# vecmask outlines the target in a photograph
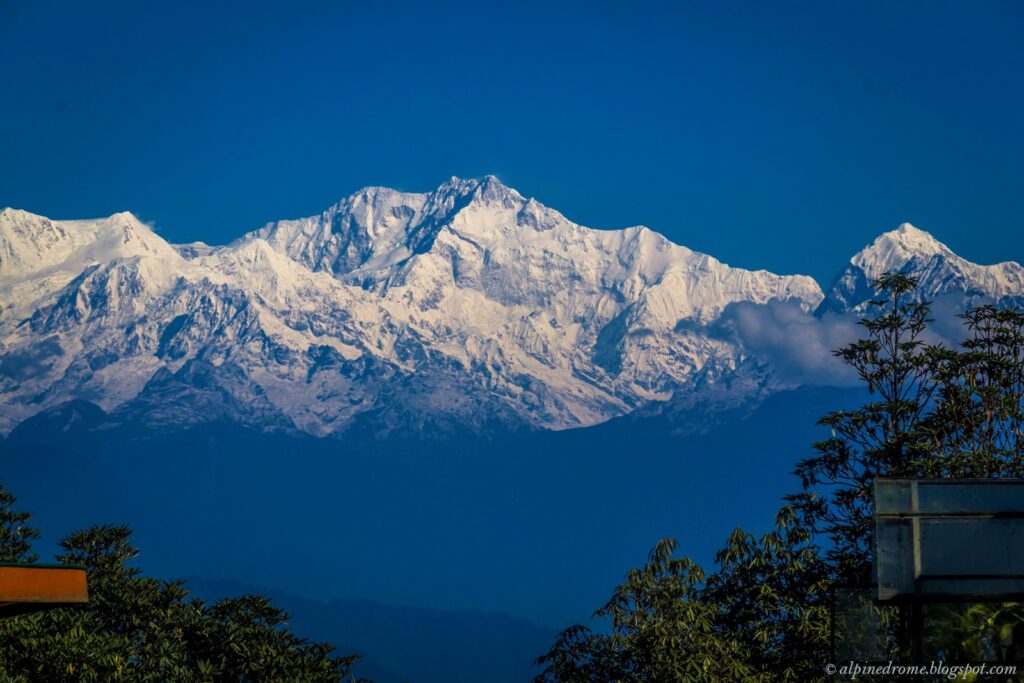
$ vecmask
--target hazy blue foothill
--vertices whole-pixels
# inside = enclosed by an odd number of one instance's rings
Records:
[[[533,659],[549,645],[557,631],[502,614],[409,607],[394,607],[367,600],[341,600],[317,601],[295,597],[288,593],[230,581],[209,580],[192,577],[186,583],[196,596],[209,599],[248,593],[266,594],[278,606],[294,616],[290,623],[299,634],[313,634],[337,645],[340,651],[360,653],[359,674],[378,683],[399,683],[412,680],[424,683],[474,683],[485,680],[495,683],[510,683],[529,680],[536,672]]]
[[[223,424],[182,433],[152,434],[128,426],[94,430],[105,418],[97,407],[80,403],[27,422],[7,439],[9,483],[35,511],[49,541],[83,520],[132,520],[148,571],[165,575],[237,580],[316,602],[316,614],[324,614],[322,603],[337,599],[367,599],[391,605],[502,613],[554,629],[584,619],[655,540],[666,534],[678,535],[690,555],[707,562],[733,528],[766,529],[782,496],[798,484],[788,473],[821,431],[813,425],[823,406],[858,405],[860,393],[843,389],[803,389],[774,396],[749,417],[724,418],[719,427],[699,436],[676,436],[665,417],[627,418],[590,429],[503,437],[348,442],[263,434]],[[306,618],[310,637],[331,639],[330,624]],[[372,657],[390,666],[388,647],[381,641]],[[494,625],[484,619],[477,627],[486,631]],[[351,618],[370,618],[365,610]]]

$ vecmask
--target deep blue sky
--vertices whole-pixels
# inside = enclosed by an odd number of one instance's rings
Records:
[[[373,184],[423,191],[450,177],[491,174],[584,224],[607,229],[642,223],[732,264],[830,278],[852,253],[880,232],[907,220],[924,227],[972,260],[1024,259],[1024,134],[1024,4],[1017,2],[849,2],[565,3],[288,3],[272,9],[249,3],[0,2],[0,206],[10,205],[58,218],[87,217],[131,209],[172,241],[224,242],[271,219],[313,214],[360,187]]]

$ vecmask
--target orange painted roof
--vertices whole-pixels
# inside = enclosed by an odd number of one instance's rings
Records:
[[[9,616],[59,606],[88,603],[88,595],[86,571],[81,568],[62,566],[51,566],[6,564],[0,566],[0,617]]]

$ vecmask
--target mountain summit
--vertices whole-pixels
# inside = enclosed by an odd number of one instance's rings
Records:
[[[810,277],[737,269],[679,245],[642,226],[610,231],[588,229],[490,177],[477,180],[451,179],[427,194],[373,187],[362,189],[314,217],[272,222],[225,246],[170,245],[129,213],[88,221],[56,221],[9,208],[0,213],[0,433],[36,414],[86,402],[98,404],[109,421],[139,423],[150,429],[174,429],[215,421],[319,435],[410,430],[429,433],[456,430],[560,429],[592,425],[656,402],[712,391],[715,405],[729,405],[783,386],[738,340],[716,333],[714,324],[730,304],[789,300],[803,310],[852,310],[862,303],[867,280],[893,267],[924,273],[929,292],[962,289],[997,297],[1022,291],[1019,265],[974,266],[911,225],[883,235],[851,261],[823,304],[819,287]]]
[[[136,256],[151,256],[174,260],[173,248],[130,212],[121,212],[104,219],[66,221],[55,221],[20,210],[5,207],[0,212],[0,278],[39,277],[42,272],[60,270],[68,272],[79,271],[90,264]]]
[[[1024,270],[1017,262],[1006,262],[989,266],[974,264],[959,256],[930,234],[908,223],[903,223],[896,229],[882,234],[869,245],[852,257],[850,263],[835,279],[819,309],[823,312],[843,313],[863,310],[866,302],[875,296],[869,284],[885,273],[898,272],[916,277],[919,282],[921,297],[930,300],[948,294],[964,295],[968,304],[989,300],[1005,304],[1019,302],[1024,292]]]

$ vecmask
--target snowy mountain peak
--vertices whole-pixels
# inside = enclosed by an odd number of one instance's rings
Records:
[[[504,184],[495,175],[487,175],[479,181],[475,190],[475,194],[478,199],[484,201],[497,201],[513,203],[520,203],[525,201],[524,197],[516,190]]]
[[[329,272],[350,283],[372,286],[399,282],[418,256],[439,250],[448,254],[447,239],[437,240],[442,234],[451,233],[480,246],[485,242],[521,239],[515,233],[527,227],[540,231],[571,224],[559,214],[509,188],[493,175],[479,179],[451,178],[429,193],[408,193],[382,188],[363,188],[319,216],[272,223],[242,239],[259,238],[313,270]]]
[[[129,211],[121,211],[113,214],[107,219],[113,222],[134,225],[136,224],[143,225],[142,221],[131,212]]]
[[[76,275],[86,267],[120,258],[151,257],[172,263],[179,258],[177,251],[130,212],[119,212],[105,218],[82,220],[57,221],[22,210],[7,209],[0,213],[0,278],[14,278],[18,279],[63,273],[68,276]]]
[[[898,239],[909,249],[914,249],[918,251],[937,251],[950,252],[949,248],[940,242],[930,233],[915,226],[908,222],[904,222],[899,225],[897,229],[884,234],[894,240]]]
[[[923,239],[934,240],[930,233],[920,229],[908,222],[903,222],[896,228],[898,229],[890,232],[895,232],[913,239]]]
[[[965,294],[964,306],[986,300],[1011,303],[1024,295],[1024,270],[1017,262],[1008,262],[992,265],[979,265],[962,258],[929,233],[908,223],[903,223],[897,229],[884,233],[850,259],[850,264],[837,276],[820,307],[819,312],[836,312],[863,311],[867,301],[876,295],[870,284],[885,273],[898,272],[915,277],[918,281],[920,297],[931,300],[949,293]]]
[[[851,259],[851,263],[865,270],[868,276],[874,278],[891,271],[901,269],[909,260],[928,258],[935,255],[956,256],[953,252],[929,233],[916,227],[909,223],[903,223],[897,229],[884,233]]]

